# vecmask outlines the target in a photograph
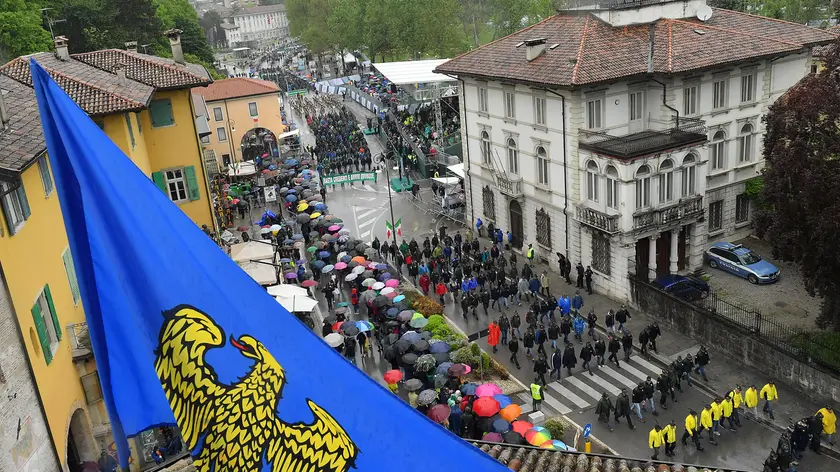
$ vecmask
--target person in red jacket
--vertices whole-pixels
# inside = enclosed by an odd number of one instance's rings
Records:
[[[428,296],[431,282],[429,277],[428,275],[424,273],[420,278],[419,280],[419,284],[424,294]]]
[[[350,298],[354,313],[358,313],[358,310],[359,296],[356,288],[353,288],[350,295]]]
[[[435,288],[435,292],[439,297],[441,305],[444,306],[445,302],[444,297],[447,290],[446,286],[442,281],[437,284]]]
[[[498,344],[501,336],[501,331],[499,325],[493,320],[488,327],[488,344],[493,347],[493,352],[496,353]]]

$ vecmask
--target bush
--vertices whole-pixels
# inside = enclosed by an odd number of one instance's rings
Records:
[[[562,441],[564,434],[564,424],[560,421],[556,419],[549,419],[542,425],[547,429],[551,435],[552,439]]]
[[[414,299],[410,306],[417,312],[421,313],[428,318],[429,317],[436,314],[443,314],[443,308],[440,304],[429,297],[421,295]]]
[[[469,365],[473,367],[477,366],[478,362],[477,356],[473,355],[469,346],[465,346],[458,349],[451,354],[451,359],[453,363],[461,363]]]
[[[470,349],[473,356],[479,356],[479,355],[481,352],[480,347],[474,342],[470,344]]]
[[[444,327],[449,328],[449,327],[444,317],[436,314],[428,317],[428,323],[425,329],[433,333],[439,328],[443,326]]]
[[[456,350],[463,347],[467,345],[467,337],[460,333],[453,333],[447,341],[449,343],[452,350]]]

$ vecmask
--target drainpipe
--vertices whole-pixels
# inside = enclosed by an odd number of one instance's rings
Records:
[[[56,460],[56,464],[61,465],[62,461],[58,453],[56,445],[57,443],[50,427],[47,414],[43,404],[43,398],[34,373],[30,356],[25,343],[25,338],[18,321],[19,319],[13,302],[5,271],[0,263],[0,282],[2,282],[6,297],[9,303],[10,313],[14,318],[14,324],[18,337],[21,348],[24,352],[28,374],[38,399],[38,405],[44,420],[50,442],[50,448]]]
[[[567,146],[566,111],[566,99],[564,95],[544,87],[544,91],[555,95],[561,99],[562,107],[562,123],[563,145],[563,164],[564,186],[564,210],[566,254],[569,254],[570,248],[570,229],[568,209],[569,205],[568,194],[568,176],[567,153]]]
[[[651,24],[649,29],[650,31],[648,60],[648,74],[650,74],[650,80],[662,86],[663,88],[663,105],[674,112],[676,116],[676,126],[678,129],[679,125],[680,115],[678,110],[667,103],[667,88],[666,84],[656,79],[653,75],[654,71],[653,62],[655,35],[655,24]]]

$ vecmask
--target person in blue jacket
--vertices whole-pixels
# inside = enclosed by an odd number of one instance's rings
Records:
[[[496,237],[496,241],[499,251],[503,251],[503,242],[504,234],[502,230],[501,229],[497,229]]]
[[[540,291],[540,283],[537,277],[532,277],[529,282],[529,287],[532,297],[536,297],[538,292]]]
[[[571,309],[570,300],[567,295],[564,294],[558,301],[558,307],[563,315],[569,315]]]
[[[512,247],[513,245],[513,238],[514,238],[513,234],[509,231],[507,233],[507,241],[509,246]]]
[[[578,341],[582,342],[582,334],[586,326],[586,321],[578,311],[575,316],[573,326],[575,333],[575,337]]]
[[[480,236],[482,235],[483,221],[480,219],[482,218],[478,218],[475,225],[478,235]]]
[[[576,291],[574,296],[571,301],[571,308],[576,311],[579,312],[584,305],[584,303],[579,291]]]

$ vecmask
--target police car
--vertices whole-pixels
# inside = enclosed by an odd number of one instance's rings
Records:
[[[776,282],[780,275],[779,269],[771,263],[764,260],[757,254],[739,244],[735,244],[727,242],[717,242],[704,253],[704,260],[713,268],[718,268],[747,279],[752,284],[766,284]]]

